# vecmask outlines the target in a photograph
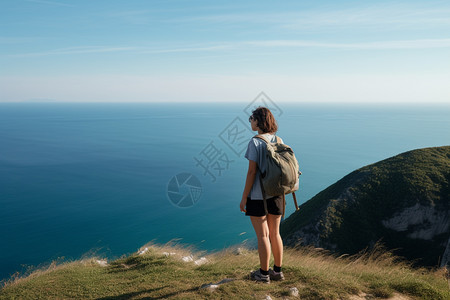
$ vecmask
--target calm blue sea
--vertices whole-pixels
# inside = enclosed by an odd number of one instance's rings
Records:
[[[207,251],[218,250],[255,238],[249,219],[238,212],[248,163],[242,154],[252,133],[249,129],[247,103],[236,104],[201,104],[23,103],[1,103],[0,108],[0,279],[8,277],[15,272],[60,258],[74,259],[93,254],[113,258],[133,252],[148,242],[165,243],[174,239]],[[353,170],[412,149],[450,144],[450,106],[380,106],[281,104],[275,114],[279,124],[279,134],[295,151],[303,173],[298,198],[302,203]],[[294,211],[293,203],[288,195],[287,216]]]

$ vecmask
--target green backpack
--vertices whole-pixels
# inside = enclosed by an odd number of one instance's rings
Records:
[[[257,135],[254,137],[263,140],[266,144],[267,149],[266,156],[266,165],[264,174],[260,173],[260,178],[265,210],[267,215],[267,208],[266,195],[277,196],[283,195],[283,218],[285,211],[285,195],[291,193],[292,193],[296,210],[299,210],[295,194],[295,192],[299,187],[299,176],[300,174],[298,162],[291,147],[282,143],[280,138],[276,135],[276,142],[272,143],[265,137],[261,135]]]

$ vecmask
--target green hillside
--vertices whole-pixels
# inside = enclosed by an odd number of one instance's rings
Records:
[[[281,229],[283,238],[288,245],[303,244],[311,244],[329,249],[341,254],[345,253],[354,254],[380,241],[390,249],[397,249],[395,253],[415,261],[419,265],[435,266],[439,264],[450,236],[449,224],[450,220],[450,146],[427,148],[407,152],[362,168],[349,174],[302,205],[300,209],[283,222]]]

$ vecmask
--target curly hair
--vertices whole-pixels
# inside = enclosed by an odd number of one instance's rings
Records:
[[[264,133],[274,133],[278,130],[278,126],[276,121],[273,115],[269,109],[265,107],[259,107],[252,111],[252,117],[256,120],[257,124],[257,125],[263,132]]]

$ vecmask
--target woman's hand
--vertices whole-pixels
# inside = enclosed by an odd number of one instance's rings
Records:
[[[245,213],[246,211],[245,206],[246,208],[247,198],[242,198],[241,202],[240,203],[240,211]]]

